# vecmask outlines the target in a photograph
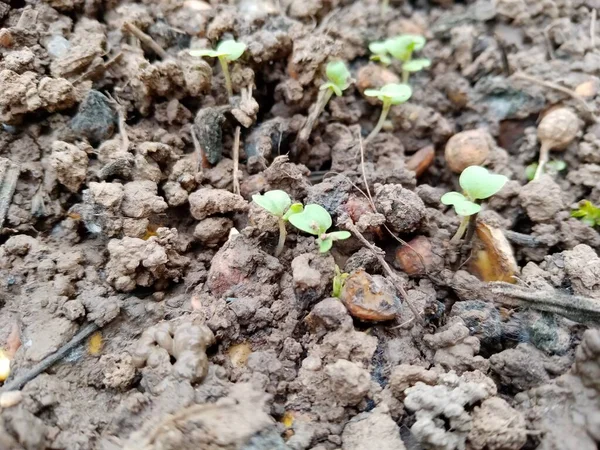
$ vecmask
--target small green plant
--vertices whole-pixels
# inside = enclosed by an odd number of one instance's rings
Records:
[[[334,269],[335,273],[333,280],[332,292],[332,296],[338,298],[340,297],[342,289],[344,286],[345,282],[349,275],[350,274],[341,271],[337,264],[336,264]]]
[[[600,226],[600,207],[595,206],[593,203],[588,200],[584,200],[579,203],[579,207],[571,212],[571,216],[579,219],[583,222],[591,227],[595,227]]]
[[[302,204],[298,203],[293,204],[288,194],[281,190],[274,190],[266,192],[265,194],[256,194],[252,196],[253,201],[274,216],[278,218],[279,230],[279,238],[278,245],[275,252],[275,256],[279,256],[282,252],[284,247],[287,234],[286,229],[286,223],[292,215],[302,212],[303,208]]]
[[[544,168],[545,172],[550,174],[555,175],[562,171],[566,169],[567,165],[563,160],[552,160],[545,164]],[[532,181],[535,177],[538,167],[538,163],[534,162],[526,167],[526,176],[529,181]]]
[[[492,174],[486,169],[480,166],[469,166],[460,175],[459,182],[464,194],[457,192],[448,192],[442,196],[441,202],[446,205],[452,205],[456,213],[463,218],[458,230],[451,240],[452,243],[458,243],[463,236],[466,230],[471,217],[480,212],[482,206],[476,202],[488,198],[501,190],[508,180],[507,176],[496,174]]]
[[[298,140],[301,142],[306,142],[318,118],[323,111],[333,95],[342,96],[343,91],[347,89],[351,83],[351,75],[343,61],[332,61],[327,64],[326,69],[326,74],[328,81],[323,84],[320,88],[318,97],[315,105],[305,124],[298,134]]]
[[[226,40],[219,43],[216,50],[207,49],[191,50],[190,52],[191,56],[218,58],[222,70],[225,78],[226,88],[230,98],[233,94],[231,80],[228,63],[239,59],[246,49],[246,44],[232,40]]]
[[[291,215],[289,218],[290,223],[301,231],[317,236],[317,242],[320,252],[324,253],[330,250],[334,241],[348,239],[352,234],[347,231],[342,231],[326,232],[332,225],[332,219],[328,212],[322,206],[315,204],[310,204],[305,206],[303,211],[299,213]]]
[[[431,61],[425,58],[417,59],[412,59],[413,52],[421,50],[424,46],[426,42],[424,36],[407,34],[391,38],[381,42],[374,42],[369,45],[369,48],[372,53],[371,59],[380,62],[385,65],[389,65],[391,61],[390,55],[402,63],[402,79],[403,83],[407,83],[411,73],[417,72],[423,70],[431,65]]]
[[[370,56],[370,60],[379,62],[383,65],[386,66],[390,65],[392,61],[389,55],[384,41],[376,41],[369,44],[369,49],[373,55]]]
[[[375,127],[367,137],[365,140],[365,144],[371,141],[379,132],[383,126],[392,105],[396,105],[404,103],[409,100],[412,94],[412,89],[407,84],[387,84],[378,90],[374,89],[368,89],[364,91],[364,95],[371,97],[377,97],[383,104],[382,110],[378,121]]]

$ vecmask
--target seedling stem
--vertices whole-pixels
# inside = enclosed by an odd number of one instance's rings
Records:
[[[550,146],[546,141],[541,144],[538,164],[533,180],[537,179],[544,173],[545,167],[549,160]]]
[[[226,89],[229,97],[232,97],[233,95],[232,85],[231,80],[230,74],[226,57],[222,56],[219,56],[218,59],[225,79]]]
[[[275,253],[275,257],[279,257],[283,251],[284,248],[287,235],[286,226],[286,220],[284,220],[282,216],[278,218],[279,230],[279,238],[277,247]]]
[[[367,137],[364,142],[365,144],[369,142],[379,133],[383,126],[392,105],[391,100],[383,100],[383,105],[381,113],[378,121],[375,127]]]
[[[455,234],[451,239],[450,242],[453,244],[458,244],[462,238],[468,227],[470,220],[470,216],[463,216],[460,225]]]

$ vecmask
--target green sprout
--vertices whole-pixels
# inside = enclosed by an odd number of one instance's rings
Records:
[[[600,226],[600,207],[595,206],[593,203],[588,200],[584,200],[579,203],[579,207],[571,212],[571,217],[579,218],[581,221],[591,227]]]
[[[374,89],[368,89],[364,91],[365,96],[376,97],[382,101],[383,105],[380,117],[375,127],[367,137],[365,140],[365,144],[371,141],[379,132],[383,126],[392,105],[396,105],[404,103],[412,96],[412,89],[407,84],[387,84],[378,90]]]
[[[552,175],[559,174],[557,173],[566,169],[567,165],[563,160],[551,160],[546,164],[544,168],[546,172]],[[538,163],[534,162],[526,167],[526,171],[525,171],[527,179],[531,181],[535,178],[535,174],[538,168]]]
[[[226,40],[219,43],[216,50],[207,49],[191,50],[190,52],[191,56],[218,58],[223,73],[225,78],[226,88],[230,98],[233,94],[231,80],[228,63],[239,59],[246,49],[246,44],[232,40]]]
[[[349,275],[350,274],[341,271],[337,264],[336,264],[334,269],[335,273],[333,280],[332,292],[332,296],[338,298],[340,297],[342,289],[344,286],[345,282]]]
[[[412,59],[413,52],[423,49],[426,42],[424,36],[407,34],[388,39],[384,43],[385,50],[396,59],[402,62],[402,79],[403,83],[407,83],[411,72],[412,73],[423,70],[431,65],[431,61],[425,58],[417,59]]]
[[[373,55],[370,56],[370,60],[379,62],[385,66],[388,66],[392,61],[387,51],[386,46],[384,41],[377,41],[369,44],[369,49]]]
[[[327,64],[326,69],[326,74],[328,81],[323,84],[320,88],[316,103],[305,124],[298,134],[298,140],[301,142],[306,142],[318,118],[331,98],[334,93],[337,96],[342,96],[343,91],[347,89],[351,83],[351,75],[343,61],[332,61]]]
[[[492,174],[486,169],[480,166],[469,166],[460,175],[459,182],[464,194],[457,192],[448,192],[441,197],[441,202],[446,205],[452,205],[455,211],[458,215],[463,217],[460,226],[451,241],[453,243],[458,243],[463,236],[472,217],[481,211],[481,205],[476,202],[479,200],[487,199],[501,190],[508,180],[507,176],[496,174]]]
[[[320,252],[324,253],[330,250],[334,241],[347,239],[352,235],[347,231],[342,231],[326,232],[332,225],[332,219],[329,213],[322,206],[315,204],[310,204],[305,207],[303,211],[299,213],[291,215],[289,218],[290,223],[301,231],[317,236],[317,242]]]
[[[303,208],[302,204],[298,203],[293,204],[288,194],[281,190],[271,190],[262,195],[260,194],[256,194],[252,196],[253,201],[274,216],[278,218],[279,230],[279,236],[278,245],[275,252],[275,256],[279,256],[282,252],[284,247],[287,234],[286,227],[286,223],[292,215],[302,212]]]

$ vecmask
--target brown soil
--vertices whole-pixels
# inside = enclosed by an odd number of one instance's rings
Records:
[[[600,37],[594,0],[392,0],[385,15],[376,0],[210,0],[0,0],[0,346],[11,359],[11,375],[0,390],[0,449],[40,450],[285,450],[430,450],[596,449],[600,438],[600,233],[569,214],[582,198],[600,204],[600,96]],[[486,202],[477,219],[487,226],[497,264],[487,271],[480,251],[488,241],[456,248],[449,243],[461,220],[439,201],[444,192],[458,189],[458,177],[444,160],[445,143],[460,131],[480,129],[488,169],[511,178],[501,192]],[[414,94],[408,103],[392,107],[388,127],[361,149],[360,143],[376,124],[381,107],[363,90],[398,80],[399,67],[382,68],[369,61],[368,43],[403,33],[423,34],[428,40],[420,55],[432,60],[430,69],[410,76]],[[294,201],[320,204],[330,212],[338,229],[355,229],[355,236],[321,255],[313,238],[289,227],[284,253],[276,259],[277,221],[251,201],[253,193],[284,189]],[[544,114],[557,106],[570,108],[578,117],[580,131],[567,148],[550,156],[564,159],[568,169],[527,182],[525,167],[536,160],[540,146],[535,127]],[[357,82],[327,105],[306,141],[298,138],[323,82],[326,61],[344,59]],[[230,67],[235,96],[228,102],[223,75],[216,61],[189,56],[188,49],[208,48],[232,36],[248,45],[244,55]],[[335,264],[351,275],[340,299],[331,297]],[[64,346],[81,330],[98,331],[65,350]],[[17,381],[41,361],[45,369],[23,384]],[[234,149],[236,133],[240,133],[239,160]]]

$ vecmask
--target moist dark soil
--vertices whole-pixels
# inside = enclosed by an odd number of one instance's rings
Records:
[[[0,5],[0,342],[0,366],[10,358],[10,375],[0,388],[0,449],[55,450],[284,450],[438,449],[443,450],[596,449],[600,439],[600,236],[597,230],[570,215],[581,199],[600,204],[600,47],[595,0],[391,1],[385,12],[376,0],[139,0],[1,0]],[[488,146],[482,165],[510,179],[500,192],[484,203],[461,244],[450,243],[461,219],[439,200],[444,193],[461,188],[444,154],[448,139],[467,130],[479,130],[478,143]],[[382,105],[363,91],[400,80],[401,65],[382,66],[369,60],[368,43],[406,33],[426,36],[427,43],[417,56],[431,59],[431,67],[409,77],[413,92],[409,102],[393,107],[381,133],[366,145],[363,140],[376,125]],[[323,255],[312,237],[289,226],[285,249],[277,258],[278,221],[252,201],[252,195],[275,189],[285,190],[295,202],[320,204],[332,215],[335,229],[352,231],[353,236]],[[565,161],[566,169],[528,181],[525,168],[539,157],[538,123],[554,108],[567,108],[577,115],[576,137],[550,157]],[[305,139],[301,132],[324,82],[326,63],[344,60],[355,82],[339,97],[333,97]],[[247,45],[244,55],[230,65],[234,96],[228,99],[223,73],[216,60],[191,56],[188,50],[210,48],[231,37]],[[339,298],[331,296],[336,264],[348,277]]]

